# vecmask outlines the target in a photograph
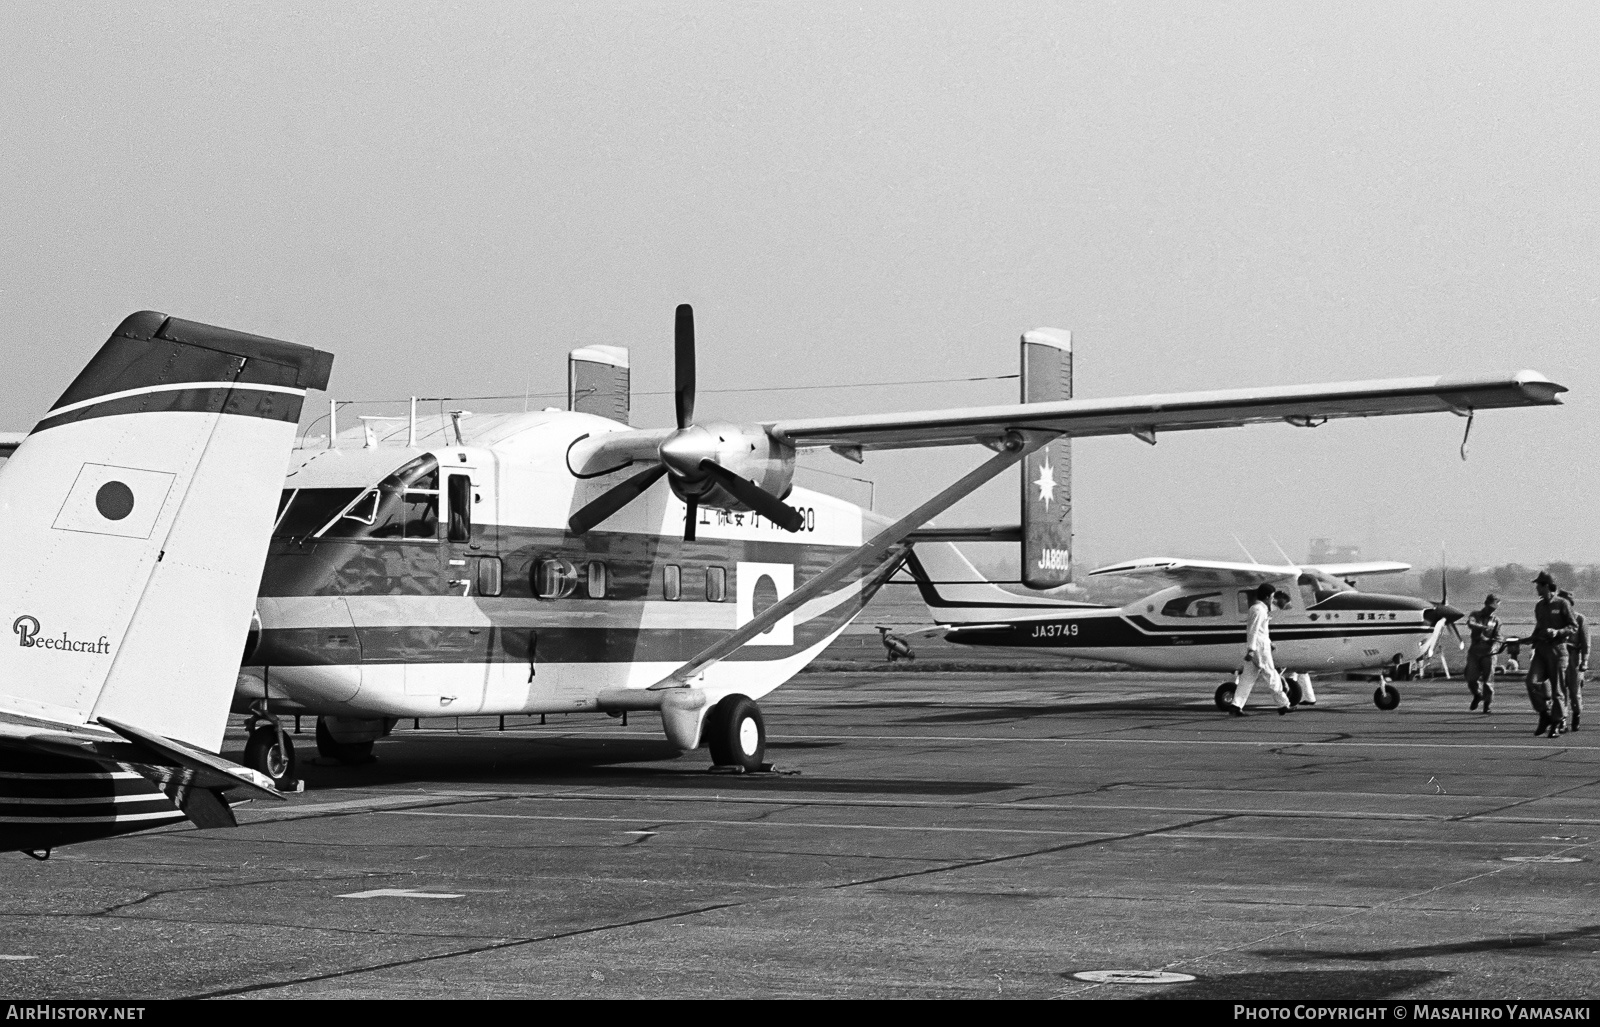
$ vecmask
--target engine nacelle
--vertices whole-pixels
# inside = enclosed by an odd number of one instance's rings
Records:
[[[660,445],[660,457],[670,470],[669,481],[675,494],[686,500],[693,496],[700,505],[727,510],[750,510],[748,506],[727,491],[701,469],[701,461],[709,460],[738,475],[752,481],[768,493],[782,500],[792,489],[795,460],[795,447],[772,439],[761,426],[708,421],[674,433]]]

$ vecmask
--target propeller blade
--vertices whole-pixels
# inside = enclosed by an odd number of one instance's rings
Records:
[[[710,460],[701,462],[701,469],[742,502],[790,533],[797,531],[804,525],[804,518],[801,513],[770,494],[754,482],[732,472]]]
[[[569,519],[568,527],[573,534],[582,535],[610,517],[647,490],[661,477],[668,473],[665,465],[656,465],[618,484],[574,513]]]
[[[675,395],[677,427],[683,429],[693,424],[696,394],[695,336],[692,306],[682,303],[676,310],[675,337]]]
[[[691,542],[696,541],[696,525],[698,509],[698,498],[692,495],[686,499],[686,517],[684,535],[684,541]]]
[[[1455,638],[1458,644],[1458,648],[1465,648],[1465,642],[1455,621],[1447,621],[1448,626]]]
[[[1436,622],[1421,651],[1421,659],[1431,659],[1435,653],[1440,636],[1447,622],[1441,618]]]

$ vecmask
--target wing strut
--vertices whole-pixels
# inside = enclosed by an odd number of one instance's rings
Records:
[[[841,557],[828,567],[744,625],[696,655],[666,678],[649,688],[655,690],[686,687],[709,666],[725,658],[845,577],[858,567],[877,558],[925,523],[1054,438],[1056,433],[1011,431],[1004,438],[999,453],[878,534],[866,543]]]

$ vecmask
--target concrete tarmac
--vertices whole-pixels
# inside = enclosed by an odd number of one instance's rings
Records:
[[[711,775],[704,751],[676,758],[653,716],[510,719],[503,734],[494,718],[404,723],[368,767],[304,766],[307,791],[284,804],[240,806],[241,829],[202,832],[183,827],[60,849],[44,864],[10,855],[0,902],[0,991],[13,996],[68,998],[284,997],[459,998],[627,997],[1508,998],[1552,1000],[1600,993],[1599,729],[1539,739],[1519,684],[1503,683],[1493,714],[1469,713],[1461,682],[1403,682],[1400,710],[1380,713],[1360,682],[1319,681],[1317,708],[1230,719],[1212,706],[1213,676],[1126,672],[968,675],[885,672],[804,674],[763,702],[777,774]],[[1097,984],[1073,975],[1096,970],[1170,971],[1194,978],[1172,984]],[[303,762],[315,756],[309,721],[298,741]]]

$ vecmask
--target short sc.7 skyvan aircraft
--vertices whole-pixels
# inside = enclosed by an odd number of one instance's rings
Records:
[[[908,566],[935,623],[945,627],[942,637],[955,644],[1049,649],[1066,658],[1104,661],[1157,670],[1238,672],[1244,650],[1247,611],[1255,587],[1271,583],[1285,599],[1272,613],[1271,634],[1280,671],[1305,677],[1287,682],[1295,700],[1314,674],[1367,670],[1380,673],[1373,701],[1381,710],[1395,709],[1401,698],[1384,676],[1400,666],[1422,662],[1436,654],[1442,632],[1465,616],[1458,608],[1413,597],[1360,592],[1344,579],[1409,570],[1407,563],[1377,562],[1296,566],[1150,557],[1100,568],[1089,574],[1126,576],[1163,583],[1166,587],[1119,607],[1064,601],[1053,597],[1012,592],[986,581],[961,552],[948,542],[919,542]],[[1213,698],[1220,709],[1233,702],[1236,677],[1219,684]]]
[[[0,606],[11,640],[0,644],[0,849],[47,858],[52,847],[190,820],[201,829],[234,825],[229,802],[248,797],[282,798],[267,777],[218,756],[279,493],[306,390],[325,388],[333,357],[318,350],[145,312],[128,316],[31,433],[0,439],[7,460],[0,471]]]
[[[1433,377],[1086,400],[1070,399],[1070,338],[1043,328],[1022,338],[1022,403],[986,407],[737,423],[697,420],[693,314],[678,307],[675,337],[676,426],[630,428],[627,350],[603,346],[574,351],[568,365],[571,410],[408,420],[385,429],[337,433],[296,452],[284,488],[236,696],[236,709],[255,713],[247,762],[280,782],[293,775],[293,748],[277,721],[285,713],[316,713],[319,753],[361,763],[399,718],[451,715],[659,711],[666,737],[683,752],[708,744],[715,763],[755,770],[764,764],[765,728],[758,701],[819,655],[899,566],[912,531],[1008,468],[1022,463],[1027,490],[1067,468],[1070,438],[1130,434],[1153,442],[1159,433],[1275,422],[1310,427],[1337,418],[1553,405],[1563,388],[1536,373]],[[859,463],[866,451],[971,445],[993,454],[896,521],[792,483],[797,452],[826,449]],[[1050,588],[1070,581],[1070,516],[1066,503],[1029,520],[1021,545],[1031,587]]]

